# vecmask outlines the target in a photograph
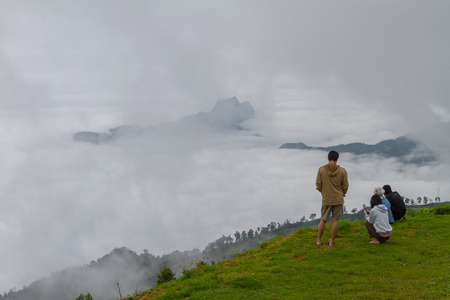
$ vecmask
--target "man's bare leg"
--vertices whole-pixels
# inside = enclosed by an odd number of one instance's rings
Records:
[[[333,219],[332,222],[333,222],[331,232],[331,240],[330,238],[329,244],[330,246],[334,246],[334,241],[336,237],[338,230],[338,224],[339,220],[337,219]]]
[[[322,243],[322,238],[325,228],[326,221],[322,219],[321,220],[318,227],[318,238],[316,244],[317,245],[321,245]]]

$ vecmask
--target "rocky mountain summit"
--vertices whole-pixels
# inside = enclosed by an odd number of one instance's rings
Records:
[[[253,107],[249,102],[241,102],[235,97],[227,99],[218,100],[212,110],[208,112],[200,112],[196,114],[184,117],[180,121],[173,123],[167,123],[163,124],[159,127],[145,128],[139,125],[124,125],[110,129],[107,133],[102,133],[86,131],[76,133],[72,136],[75,141],[86,142],[94,144],[101,144],[111,142],[120,138],[131,138],[141,136],[147,133],[162,130],[167,131],[168,129],[174,132],[184,132],[188,131],[192,132],[204,130],[209,130],[218,132],[222,132],[240,130],[248,130],[240,124],[255,117],[255,113]]]
[[[253,108],[249,102],[240,103],[236,97],[227,99],[218,100],[212,110],[206,113],[202,112],[186,117],[181,120],[181,123],[185,125],[196,125],[205,126],[219,131],[236,130],[247,130],[239,124],[245,121],[254,118],[255,113]]]

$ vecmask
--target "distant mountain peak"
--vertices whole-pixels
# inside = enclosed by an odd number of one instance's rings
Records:
[[[215,105],[214,106],[212,110],[213,111],[217,109],[220,109],[220,107],[238,106],[240,105],[240,104],[239,100],[235,97],[233,97],[231,98],[217,100]]]
[[[285,143],[278,148],[283,149],[316,150],[327,151],[334,150],[338,152],[347,153],[352,153],[356,155],[366,155],[373,154],[388,158],[393,157],[398,158],[405,163],[409,163],[422,164],[434,161],[437,159],[436,155],[425,145],[415,141],[406,136],[402,136],[396,139],[392,139],[384,140],[374,145],[370,145],[362,143],[354,143],[325,147],[317,147],[309,146],[303,143]]]
[[[240,124],[255,117],[255,113],[253,107],[249,102],[244,102],[240,103],[236,97],[218,100],[210,112],[202,112],[182,118],[179,122],[174,123],[171,128],[177,132],[186,132],[186,130],[194,132],[199,129],[204,129],[221,132],[239,130],[247,130]],[[94,144],[99,144],[108,143],[118,139],[136,137],[145,134],[148,130],[141,126],[137,125],[123,125],[118,127],[110,129],[108,133],[102,133],[87,131],[78,132],[73,135],[73,139],[76,141],[86,142]]]
[[[218,100],[211,111],[206,113],[202,112],[183,118],[181,122],[205,126],[215,130],[223,131],[226,130],[240,130],[245,129],[240,124],[245,121],[254,118],[255,113],[253,108],[249,102],[240,103],[236,97],[226,99]]]
[[[87,131],[79,132],[73,135],[73,139],[76,141],[87,142],[95,144],[100,144],[110,142],[119,138],[129,137],[134,137],[139,136],[145,132],[145,128],[141,126],[137,125],[124,125],[110,129],[108,133],[103,133],[91,132]]]

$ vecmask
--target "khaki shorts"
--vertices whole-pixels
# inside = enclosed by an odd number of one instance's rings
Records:
[[[328,221],[329,219],[330,214],[331,212],[332,218],[333,219],[338,219],[338,220],[343,217],[343,204],[339,205],[322,205],[321,212],[321,219],[325,220],[323,221]]]

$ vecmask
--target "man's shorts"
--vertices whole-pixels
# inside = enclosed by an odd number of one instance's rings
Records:
[[[321,219],[325,220],[323,221],[328,221],[329,219],[330,214],[331,212],[332,218],[333,219],[339,219],[343,217],[343,204],[339,205],[322,205],[321,212]]]

